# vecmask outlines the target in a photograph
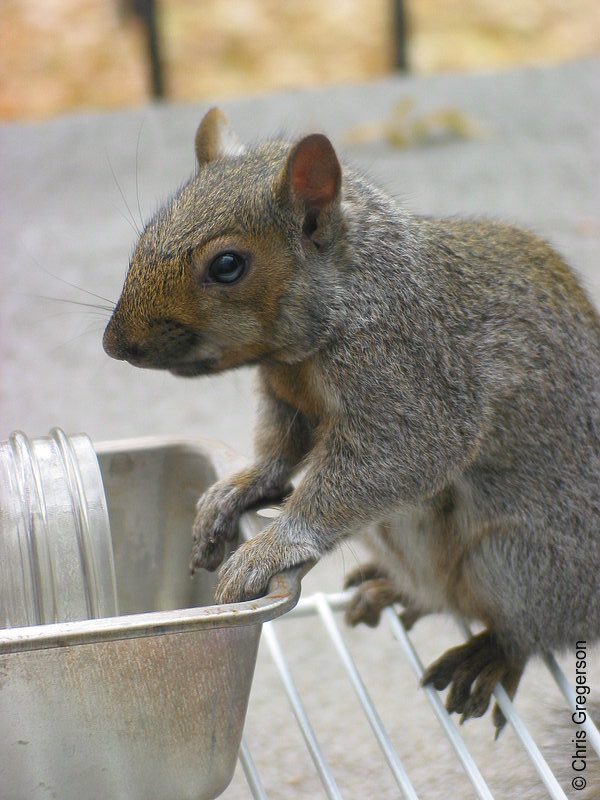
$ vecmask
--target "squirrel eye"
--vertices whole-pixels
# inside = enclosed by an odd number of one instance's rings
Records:
[[[246,263],[245,258],[240,254],[233,252],[225,252],[215,257],[210,264],[208,268],[207,275],[210,281],[220,283],[231,284],[239,280],[245,271]]]

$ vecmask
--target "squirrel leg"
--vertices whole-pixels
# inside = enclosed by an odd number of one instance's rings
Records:
[[[335,425],[324,431],[319,431],[320,435],[309,454],[303,479],[284,504],[280,515],[274,523],[252,539],[239,547],[222,566],[216,592],[219,602],[234,602],[260,596],[267,588],[270,578],[281,571],[308,561],[315,562],[343,538],[356,532],[359,526],[386,515],[392,502],[397,502],[395,483],[387,485],[384,477],[376,471],[363,470],[359,474],[351,465],[361,462],[362,454],[353,452],[351,444],[362,441],[362,433],[350,430],[345,419],[342,427]],[[396,588],[379,584],[376,599],[369,605],[381,608],[403,598]],[[408,617],[409,624],[416,619],[417,613],[411,608]]]
[[[259,407],[261,423],[257,431],[255,446],[258,461],[248,468],[216,483],[201,496],[197,504],[197,513],[193,526],[193,541],[190,568],[192,573],[201,567],[213,572],[223,561],[226,543],[231,542],[237,538],[239,518],[242,513],[260,501],[280,499],[289,492],[287,487],[290,474],[302,458],[308,447],[308,438],[305,421],[302,416],[270,394],[265,389],[260,398]]]
[[[336,450],[339,443],[334,437],[330,444],[322,440],[312,452],[303,479],[285,503],[277,520],[250,540],[240,545],[222,566],[216,591],[217,602],[227,603],[258,597],[267,589],[269,581],[278,572],[308,562],[315,562],[341,538],[351,532],[356,526],[355,510],[347,506],[352,487],[344,485],[348,480],[347,471],[338,465],[345,463]],[[338,491],[333,495],[331,487],[336,484],[336,471],[340,473]]]
[[[451,686],[445,703],[449,713],[461,713],[461,723],[470,718],[483,716],[488,708],[493,690],[500,681],[512,699],[516,691],[525,665],[524,659],[509,659],[492,631],[487,630],[469,639],[465,644],[451,649],[444,654],[427,669],[422,679],[422,685],[432,685],[439,691]],[[505,723],[504,717],[496,705],[493,716],[497,737]]]
[[[398,487],[397,482],[389,480],[389,464],[384,475],[380,470],[363,470],[364,454],[359,446],[365,436],[360,418],[353,420],[344,417],[341,425],[336,417],[330,423],[330,427],[320,429],[306,461],[306,471],[301,481],[283,506],[281,514],[274,523],[235,551],[221,568],[216,593],[219,602],[234,602],[260,596],[267,588],[270,578],[279,572],[307,561],[316,561],[342,539],[357,531],[360,526],[384,517],[400,503],[413,501],[421,486],[412,485]],[[402,449],[403,456],[415,449],[419,433],[408,429],[407,449]],[[383,436],[376,446],[387,449],[389,441]],[[415,612],[411,610],[408,622],[415,620]],[[386,605],[393,599],[388,595]],[[434,471],[435,465],[427,465]]]
[[[440,481],[442,468],[435,458],[420,459],[419,478],[400,483],[389,474],[402,473],[404,462],[411,463],[422,455],[422,437],[420,429],[404,420],[402,427],[402,446],[397,447],[402,456],[398,464],[382,459],[380,469],[365,469],[365,424],[369,434],[368,453],[389,451],[387,428],[377,428],[357,414],[353,418],[346,415],[322,421],[311,440],[304,477],[284,505],[276,522],[237,549],[222,567],[216,594],[221,602],[233,602],[260,596],[276,573],[307,561],[316,561],[342,539],[354,533],[362,526],[383,518],[400,505],[418,502],[424,487]]]

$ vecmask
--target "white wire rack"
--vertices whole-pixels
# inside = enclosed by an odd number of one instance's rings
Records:
[[[415,800],[419,797],[371,698],[334,615],[345,607],[352,594],[346,592],[334,594],[316,593],[300,600],[297,607],[284,618],[312,617],[320,622],[338,655],[399,791],[398,797]],[[277,633],[277,627],[286,621],[275,621],[264,626],[263,636],[279,676],[326,797],[336,800],[343,798],[333,770],[327,761],[292,675]],[[438,691],[426,686],[423,690],[443,733],[448,739],[478,798],[493,800],[494,796],[454,721],[447,712]],[[555,800],[568,800],[566,795],[527,728],[502,687],[498,685],[494,692],[496,700],[545,787],[549,797]],[[389,626],[407,663],[419,681],[425,669],[411,638],[393,608],[386,608],[383,613],[383,623]],[[253,799],[262,800],[272,797],[265,789],[246,741],[242,740],[239,757]],[[575,710],[575,692],[553,656],[549,655],[545,658],[546,665],[570,709]],[[589,745],[600,756],[600,733],[588,716],[584,725]],[[466,639],[471,634],[466,625],[461,626]]]

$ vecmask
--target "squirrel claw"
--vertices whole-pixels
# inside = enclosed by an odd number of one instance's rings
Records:
[[[506,724],[506,718],[496,702],[493,709],[492,716],[493,723],[495,727],[495,734],[494,738],[496,742],[500,735]]]
[[[399,617],[406,631],[410,631],[414,625],[421,617],[426,616],[428,612],[409,602],[404,609],[399,615]]]
[[[210,538],[203,549],[195,542],[192,550],[192,554],[190,562],[190,570],[193,575],[197,569],[203,568],[210,572],[214,572],[219,567],[223,560],[225,552],[225,543],[223,539],[219,538]]]

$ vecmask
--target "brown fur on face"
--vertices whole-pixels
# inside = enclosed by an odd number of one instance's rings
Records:
[[[226,126],[223,115],[214,111],[205,116],[195,139],[199,171],[152,219],[139,239],[121,295],[103,339],[107,354],[139,366],[171,370],[180,376],[212,373],[251,363],[298,363],[318,345],[326,334],[331,303],[323,298],[318,282],[329,278],[313,272],[312,257],[329,248],[340,214],[326,213],[339,192],[341,175],[334,151],[325,137],[308,137],[308,148],[324,149],[331,186],[327,194],[304,197],[305,185],[313,192],[313,178],[301,148],[271,141],[246,154]],[[228,285],[210,279],[209,266],[217,255],[229,252],[242,255],[247,263],[242,278]]]
[[[218,236],[160,266],[165,276],[152,292],[148,292],[148,275],[158,268],[140,246],[134,256],[121,298],[105,334],[104,343],[109,354],[127,359],[140,366],[170,369],[177,373],[192,374],[197,363],[201,372],[215,372],[254,362],[279,350],[280,346],[274,335],[278,306],[290,283],[293,265],[278,241],[277,231],[271,231],[269,236],[236,234]],[[236,252],[244,255],[247,266],[241,279],[232,285],[211,282],[207,273],[211,262],[219,253]],[[179,338],[173,335],[174,329],[180,332]]]

